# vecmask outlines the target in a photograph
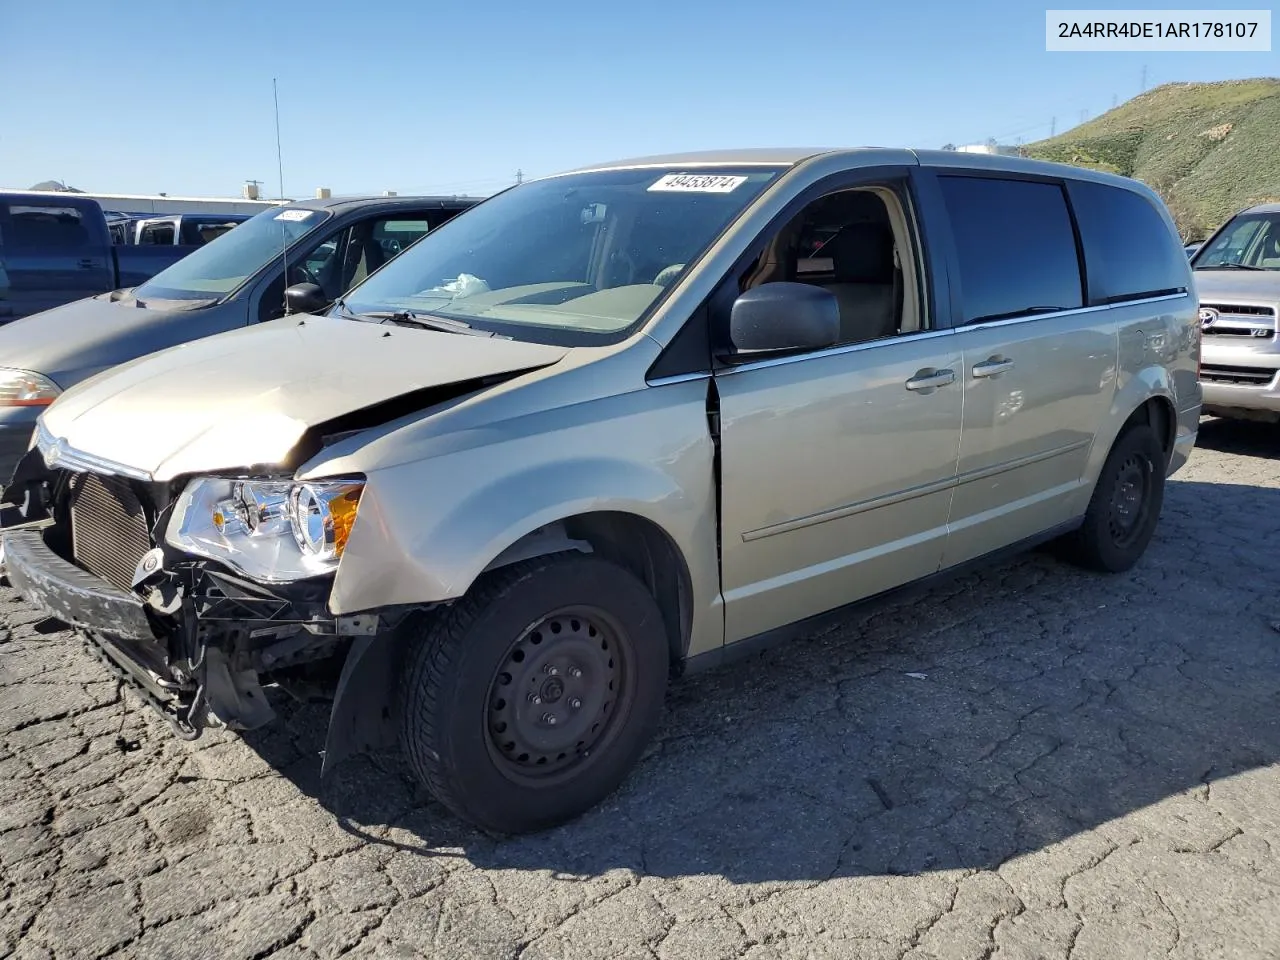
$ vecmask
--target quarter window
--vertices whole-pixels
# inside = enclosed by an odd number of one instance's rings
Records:
[[[1176,236],[1149,200],[1130,190],[1084,181],[1074,181],[1068,188],[1083,243],[1090,303],[1107,303],[1184,291],[1187,284],[1186,256]]]
[[[1083,307],[1082,281],[1073,225],[1062,187],[1049,183],[983,177],[941,176],[939,181],[952,228],[959,267],[963,322],[972,323],[1059,311]]]

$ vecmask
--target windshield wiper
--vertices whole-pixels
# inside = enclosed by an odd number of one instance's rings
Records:
[[[493,331],[477,329],[464,321],[405,310],[399,311],[377,311],[358,314],[358,318],[365,318],[377,320],[383,323],[392,323],[404,326],[412,326],[446,332],[485,337],[496,337]]]
[[[376,314],[358,313],[352,310],[342,298],[338,298],[333,301],[332,308],[336,309],[341,317],[345,319],[363,322],[368,322],[375,319],[381,320],[390,314]]]
[[[1239,263],[1223,263],[1204,266],[1198,266],[1194,269],[1206,270],[1221,269],[1233,269],[1257,271],[1267,269],[1267,268]]]

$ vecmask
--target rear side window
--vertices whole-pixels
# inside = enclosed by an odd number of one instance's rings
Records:
[[[1074,181],[1068,188],[1083,243],[1090,303],[1099,304],[1183,292],[1187,284],[1186,256],[1178,239],[1149,200],[1129,190],[1090,182]]]
[[[188,245],[203,245],[230,231],[241,222],[237,220],[185,219],[181,223],[178,242]]]
[[[144,225],[139,238],[139,243],[145,245],[174,245],[174,225],[170,222],[162,222]]]
[[[1058,184],[982,177],[940,176],[939,181],[951,223],[959,267],[965,324],[1083,307],[1082,284],[1073,225],[1062,188]]]
[[[9,205],[10,225],[8,240],[10,246],[21,248],[33,248],[58,249],[83,247],[90,243],[89,233],[83,222],[83,213],[76,207],[30,203]]]

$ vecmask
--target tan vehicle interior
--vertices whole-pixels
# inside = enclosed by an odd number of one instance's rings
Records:
[[[922,330],[917,271],[905,213],[897,195],[889,188],[867,187],[829,194],[811,203],[778,232],[741,284],[743,290],[768,282],[786,281],[816,284],[830,290],[840,303],[841,345],[865,342]]]

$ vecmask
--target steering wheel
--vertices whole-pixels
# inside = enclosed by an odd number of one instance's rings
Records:
[[[305,261],[301,261],[290,265],[290,270],[295,271],[302,279],[296,282],[303,282],[312,283],[318,286],[323,286],[319,279],[311,270]]]

